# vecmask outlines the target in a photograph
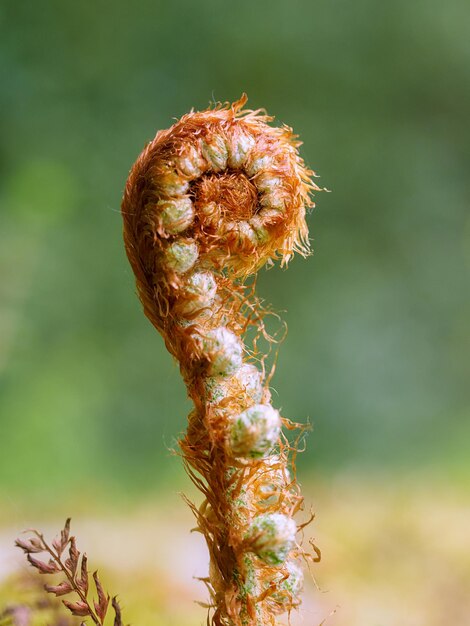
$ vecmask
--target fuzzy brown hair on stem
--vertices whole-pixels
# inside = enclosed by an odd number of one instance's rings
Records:
[[[266,112],[245,109],[246,95],[236,102],[186,114],[169,129],[160,131],[139,156],[129,174],[122,202],[125,246],[146,316],[161,334],[170,353],[177,359],[194,408],[189,417],[188,429],[180,444],[187,472],[205,497],[200,507],[191,503],[199,531],[204,535],[210,554],[210,572],[204,580],[211,594],[208,621],[216,626],[236,626],[276,624],[276,616],[297,606],[302,585],[301,558],[307,556],[298,539],[298,527],[293,518],[304,503],[291,459],[295,449],[282,431],[296,427],[271,405],[265,354],[258,351],[259,338],[271,339],[265,327],[265,310],[255,295],[253,277],[261,267],[278,259],[285,266],[296,251],[305,257],[309,251],[306,210],[313,205],[311,194],[318,189],[297,150],[300,143],[288,126],[275,127]],[[255,338],[248,344],[245,340],[248,335]]]

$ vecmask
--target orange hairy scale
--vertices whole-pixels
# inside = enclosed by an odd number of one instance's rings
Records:
[[[216,229],[219,221],[226,217],[233,220],[246,220],[255,214],[259,205],[258,193],[256,187],[245,174],[237,171],[229,171],[223,174],[215,174],[206,176],[196,183],[194,192],[195,202],[202,209],[212,203],[216,206],[210,206],[212,216],[211,223],[212,229],[205,229],[209,232]]]
[[[303,502],[293,469],[288,470],[290,447],[280,428],[293,426],[273,408],[264,369],[265,354],[258,354],[256,338],[251,348],[243,342],[250,327],[269,340],[263,321],[264,312],[247,279],[268,262],[278,259],[285,265],[294,253],[308,254],[308,234],[305,219],[306,208],[313,206],[310,195],[317,188],[297,151],[299,143],[288,127],[274,127],[266,113],[242,109],[247,100],[245,95],[236,103],[185,115],[170,128],[157,133],[138,158],[129,175],[122,202],[125,248],[136,277],[138,292],[146,315],[164,338],[168,350],[177,358],[194,407],[188,419],[188,431],[180,443],[188,473],[205,497],[200,508],[191,505],[210,552],[210,572],[206,582],[211,595],[211,622],[222,625],[275,624],[275,615],[299,604],[298,558],[306,555],[295,539],[296,526],[292,518]]]

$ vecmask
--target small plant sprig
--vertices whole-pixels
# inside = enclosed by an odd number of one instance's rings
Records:
[[[90,618],[96,626],[104,626],[106,616],[108,611],[110,600],[114,611],[114,626],[123,626],[121,614],[121,609],[116,596],[112,597],[104,591],[97,572],[93,572],[92,576],[97,596],[96,600],[89,600],[90,576],[87,566],[88,562],[86,554],[81,554],[76,545],[76,538],[70,534],[70,518],[68,518],[64,527],[49,546],[42,533],[35,529],[27,530],[33,535],[27,539],[17,539],[15,545],[23,550],[30,565],[36,569],[40,574],[49,575],[63,574],[66,579],[56,584],[44,584],[44,590],[59,597],[74,593],[78,596],[78,600],[73,601],[62,598],[62,603],[74,616],[86,618]],[[33,554],[46,553],[47,562],[36,558]],[[87,622],[83,621],[80,626],[84,626]]]

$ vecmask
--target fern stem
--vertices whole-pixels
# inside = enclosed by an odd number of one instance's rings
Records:
[[[212,598],[212,623],[218,626],[274,624],[276,615],[300,604],[301,573],[296,561],[305,554],[296,540],[297,528],[293,518],[303,501],[289,457],[292,448],[281,429],[292,424],[272,406],[269,388],[270,374],[266,373],[267,354],[259,351],[259,339],[275,340],[267,334],[264,319],[267,314],[248,279],[264,265],[278,258],[284,266],[296,251],[305,256],[309,251],[305,210],[313,205],[310,192],[318,189],[298,153],[299,143],[289,128],[269,125],[272,119],[261,111],[244,110],[246,95],[235,103],[185,115],[168,130],[160,131],[141,153],[129,174],[122,203],[125,246],[146,316],[163,336],[168,350],[176,358],[194,405],[186,434],[180,444],[187,472],[205,497],[204,507],[192,507],[210,552],[209,588]]]

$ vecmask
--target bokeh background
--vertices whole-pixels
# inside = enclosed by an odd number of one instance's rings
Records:
[[[259,292],[286,319],[290,333],[280,349],[274,385],[284,415],[314,425],[298,473],[308,502],[318,512],[312,531],[325,556],[314,572],[319,589],[308,583],[302,623],[359,626],[434,626],[469,623],[470,406],[469,382],[470,156],[470,6],[467,0],[399,0],[389,3],[372,0],[240,0],[236,3],[211,0],[1,1],[0,6],[0,583],[6,584],[18,561],[9,546],[21,528],[39,524],[57,529],[67,514],[75,517],[77,534],[127,600],[128,617],[134,624],[203,624],[205,611],[191,602],[205,597],[204,589],[191,576],[205,574],[207,556],[198,538],[188,534],[192,518],[177,494],[181,489],[194,496],[178,460],[172,453],[190,407],[177,369],[159,337],[142,314],[122,244],[119,204],[128,170],[145,142],[191,108],[205,108],[210,102],[234,100],[247,91],[251,108],[263,107],[302,136],[302,155],[331,193],[319,193],[309,220],[315,255],[260,274]]]

